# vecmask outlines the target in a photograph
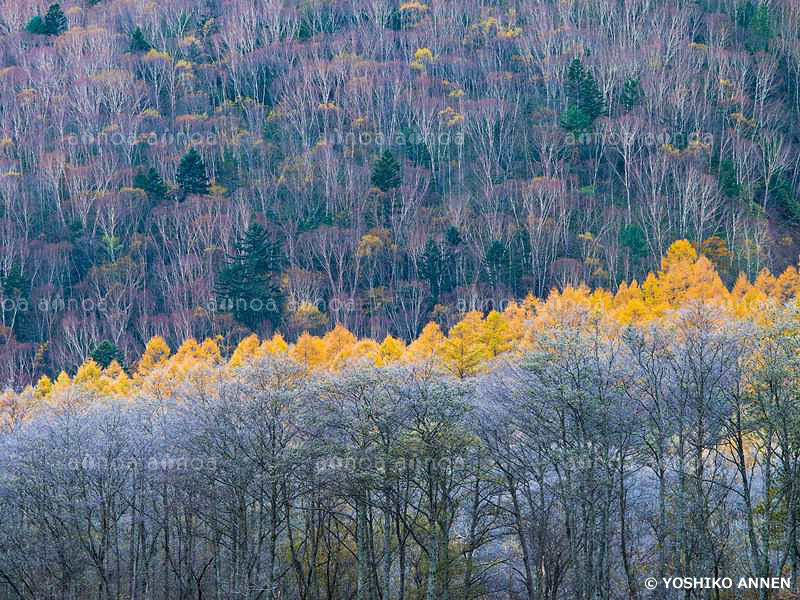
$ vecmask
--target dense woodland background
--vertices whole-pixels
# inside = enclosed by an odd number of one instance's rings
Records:
[[[800,278],[797,269],[799,213],[800,7],[795,0],[437,2],[365,0],[343,2],[90,0],[57,4],[0,0],[0,600],[647,600],[796,599],[800,554]],[[793,577],[795,590],[648,591],[646,576]]]
[[[800,9],[792,0],[436,2],[289,2],[252,0],[39,2],[2,0],[0,7],[0,379],[17,388],[63,368],[74,369],[103,344],[128,370],[154,334],[176,346],[186,339],[222,335],[227,350],[252,331],[266,336],[278,329],[291,341],[304,331],[323,333],[339,323],[358,335],[414,339],[429,320],[449,329],[469,309],[487,310],[531,292],[540,297],[566,281],[610,288],[655,269],[672,241],[686,238],[714,262],[724,281],[797,262]]]

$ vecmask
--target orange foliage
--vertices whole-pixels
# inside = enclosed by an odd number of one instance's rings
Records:
[[[752,284],[741,274],[731,290],[726,289],[711,260],[697,252],[688,241],[674,242],[663,259],[659,273],[649,273],[641,285],[636,280],[621,285],[615,294],[603,289],[591,290],[584,285],[552,291],[545,301],[528,295],[524,300],[510,303],[502,312],[492,311],[484,317],[480,312],[470,312],[445,335],[436,323],[428,323],[408,346],[401,340],[388,336],[380,343],[370,339],[359,339],[340,324],[320,338],[304,332],[294,344],[288,344],[279,333],[263,342],[255,334],[242,339],[225,364],[216,340],[186,340],[173,356],[164,339],[157,336],[150,340],[131,378],[115,361],[103,371],[93,360],[87,360],[77,371],[73,380],[63,371],[54,382],[44,375],[28,393],[32,403],[47,401],[76,386],[107,396],[126,396],[136,389],[169,393],[180,380],[187,377],[203,377],[219,365],[233,370],[268,354],[284,354],[311,370],[336,371],[359,361],[367,361],[381,367],[396,363],[432,362],[462,378],[480,372],[489,361],[505,354],[517,353],[532,347],[535,333],[557,326],[583,327],[601,322],[609,326],[606,331],[616,331],[620,326],[641,325],[666,317],[678,310],[700,303],[713,305],[732,319],[762,321],[768,318],[767,305],[796,301],[800,287],[800,274],[795,267],[789,267],[778,278],[763,270]]]

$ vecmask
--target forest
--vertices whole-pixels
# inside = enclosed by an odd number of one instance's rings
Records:
[[[590,0],[448,1],[128,0],[1,0],[0,5],[0,382],[16,389],[112,351],[128,371],[155,335],[177,348],[184,340],[221,337],[227,354],[247,335],[321,335],[340,324],[357,335],[382,340],[387,334],[410,343],[430,321],[447,331],[472,309],[487,313],[531,293],[541,298],[569,283],[610,289],[656,270],[672,241],[686,239],[712,261],[727,286],[743,273],[753,281],[764,268],[777,274],[797,261],[800,38],[800,9],[794,0]]]
[[[797,600],[800,596],[800,2],[783,0],[0,0],[0,600]],[[667,586],[686,577],[780,582],[752,587]]]
[[[743,276],[728,290],[709,261],[684,240],[670,246],[659,271],[616,292],[569,286],[541,301],[532,296],[499,312],[469,312],[445,334],[432,322],[409,344],[388,335],[380,344],[338,326],[321,337],[305,334],[290,344],[279,334],[263,340],[251,334],[227,357],[220,352],[219,339],[187,340],[174,353],[162,337],[151,338],[130,377],[114,358],[105,367],[89,358],[72,376],[65,372],[0,397],[0,592],[2,600],[142,599],[467,600],[499,599],[795,599],[790,590],[676,590],[644,588],[645,578],[681,576],[783,578],[796,582],[800,565],[800,305],[800,275],[791,267],[778,277],[763,274],[752,284]]]

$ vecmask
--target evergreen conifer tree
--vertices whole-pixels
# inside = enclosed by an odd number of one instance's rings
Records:
[[[399,187],[401,183],[400,166],[390,150],[386,150],[376,162],[373,167],[371,179],[371,183],[385,193],[391,189]]]
[[[19,265],[14,264],[6,276],[0,276],[0,298],[4,303],[6,324],[10,324],[11,328],[17,340],[23,342],[30,342],[36,339],[35,323],[32,310],[31,291],[31,282],[23,273]]]
[[[429,283],[432,297],[436,301],[441,291],[441,286],[444,268],[442,254],[438,245],[433,239],[429,239],[426,245],[421,258],[420,273]]]
[[[42,35],[47,35],[48,31],[44,20],[40,15],[36,15],[29,21],[25,29],[28,33]]]
[[[208,195],[209,191],[209,183],[204,163],[198,152],[192,147],[182,159],[179,165],[176,179],[184,198],[188,194]]]
[[[571,104],[560,118],[560,123],[563,128],[571,132],[578,132],[588,129],[592,123],[588,115],[576,104]]]
[[[103,340],[101,343],[94,347],[90,354],[90,358],[103,368],[108,367],[111,362],[115,360],[121,365],[123,361],[123,356],[114,343],[108,340]]]
[[[594,120],[605,113],[605,102],[602,93],[599,88],[594,77],[591,72],[587,72],[581,83],[579,93],[579,107],[588,117],[591,123],[595,121]]]
[[[642,93],[641,86],[638,78],[628,78],[625,82],[621,94],[621,102],[626,111],[630,111],[641,99],[643,94]]]
[[[579,97],[581,85],[585,75],[583,66],[579,58],[575,57],[570,63],[567,70],[565,88],[566,97],[571,104],[577,104]]]
[[[44,20],[45,27],[47,35],[57,36],[68,30],[68,22],[59,4],[55,3],[50,6]]]
[[[280,251],[279,244],[270,240],[268,234],[260,224],[253,222],[240,240],[236,243],[234,253],[228,259],[218,276],[216,292],[220,302],[220,309],[226,312],[231,312],[237,321],[255,331],[265,321],[270,321],[274,327],[279,324],[284,304],[284,298],[277,281],[280,273]]]
[[[591,126],[595,119],[605,113],[605,102],[602,94],[592,73],[585,69],[579,58],[575,57],[570,63],[567,69],[565,80],[565,88],[564,92],[567,100],[567,107],[561,118],[561,126],[571,132],[575,132],[587,129]]]
[[[494,240],[487,249],[485,256],[485,263],[489,282],[493,287],[507,280],[509,264],[509,258],[507,248],[498,240]]]
[[[756,8],[751,0],[742,3],[735,8],[736,22],[738,26],[746,29],[750,27],[755,16]]]
[[[756,10],[752,22],[752,28],[755,39],[756,47],[756,51],[767,51],[769,48],[769,42],[772,35],[772,28],[771,17],[768,2],[762,1]]]
[[[732,198],[736,197],[740,194],[741,190],[736,177],[736,173],[733,161],[729,159],[720,161],[719,168],[719,188],[727,198]]]
[[[148,52],[152,47],[145,37],[141,27],[137,26],[131,34],[131,38],[129,48],[131,52],[136,53]]]
[[[620,244],[627,248],[632,259],[639,260],[647,255],[647,243],[644,232],[638,225],[632,223],[623,227],[620,232]]]
[[[522,279],[524,275],[528,270],[528,259],[531,254],[530,240],[527,231],[520,229],[515,232],[510,244],[508,260],[508,266],[509,284],[515,295],[521,295],[523,291],[522,286]]]
[[[605,101],[592,73],[585,68],[581,62],[580,58],[574,57],[568,66],[564,86],[564,94],[567,99],[567,108],[561,116],[561,126],[565,129],[572,132],[582,131],[591,127],[597,117],[605,113]]]
[[[447,230],[445,236],[447,241],[449,245],[453,247],[457,247],[462,241],[460,232],[456,227],[451,225]]]
[[[169,195],[169,189],[161,176],[155,168],[151,167],[145,172],[140,170],[134,178],[134,187],[144,190],[152,201],[159,203],[166,201]]]

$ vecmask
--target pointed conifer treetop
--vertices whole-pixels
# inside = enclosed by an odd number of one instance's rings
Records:
[[[123,356],[122,354],[114,343],[108,340],[103,340],[91,351],[90,356],[95,362],[103,368],[108,367],[111,363],[115,361],[120,365],[123,361]]]
[[[386,150],[374,164],[371,179],[371,183],[382,191],[387,192],[400,186],[401,182],[401,171],[400,166],[391,151]]]
[[[44,20],[47,35],[57,36],[67,31],[68,27],[67,19],[58,3],[55,3],[50,6]]]
[[[169,189],[161,176],[154,167],[150,167],[147,171],[140,171],[134,178],[134,187],[144,190],[150,199],[158,203],[162,202],[168,199],[169,195]]]
[[[274,327],[280,322],[284,304],[284,296],[278,282],[278,276],[281,270],[280,246],[278,242],[271,240],[267,230],[254,220],[235,245],[233,254],[229,256],[217,279],[216,292],[222,302],[221,307],[225,312],[231,312],[238,322],[256,332],[263,321],[270,321]]]
[[[148,52],[153,47],[147,40],[140,26],[137,26],[131,33],[131,39],[129,48],[131,52],[136,53]]]
[[[191,148],[182,158],[177,171],[177,182],[184,196],[191,194],[206,195],[209,193],[209,183],[205,165],[200,155],[195,148]]]

